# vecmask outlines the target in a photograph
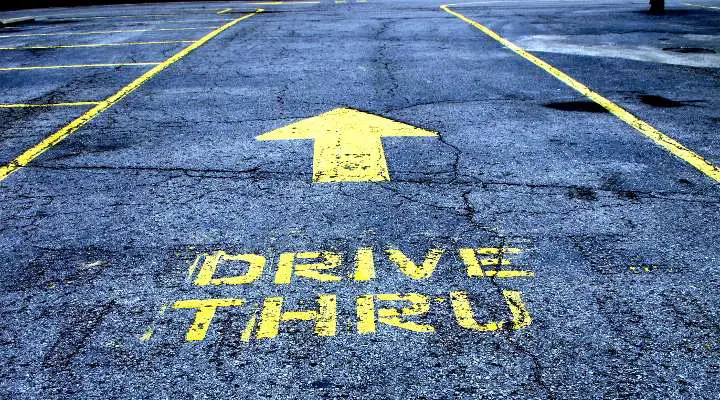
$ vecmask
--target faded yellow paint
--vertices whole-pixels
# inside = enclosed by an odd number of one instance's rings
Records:
[[[324,251],[322,252],[314,252],[282,253],[279,257],[275,279],[275,284],[289,284],[293,275],[316,280],[323,282],[336,282],[341,280],[340,276],[325,273],[320,271],[336,269],[342,264],[342,255],[339,253]],[[317,259],[322,261],[314,263],[296,263],[296,259]]]
[[[173,308],[178,309],[196,309],[194,320],[192,324],[189,328],[186,334],[186,341],[201,341],[205,338],[210,325],[218,307],[232,307],[241,306],[246,303],[244,299],[234,298],[225,298],[221,299],[202,299],[184,300],[178,301],[173,304]]]
[[[406,294],[389,294],[361,295],[356,299],[357,327],[358,333],[363,334],[369,334],[377,332],[377,323],[383,323],[395,327],[415,332],[433,333],[435,329],[432,325],[424,324],[406,320],[406,317],[424,315],[430,310],[430,302],[428,297],[424,295],[416,293],[408,293]],[[399,308],[380,308],[376,309],[375,301],[407,302],[411,303],[410,307]]]
[[[691,6],[696,7],[705,8],[707,9],[720,10],[720,7],[716,6],[703,5],[699,4],[691,3],[682,3],[682,4]]]
[[[0,51],[25,50],[59,49],[80,48],[110,47],[119,46],[151,45],[177,44],[186,43],[193,43],[195,40],[170,40],[166,41],[157,41],[135,42],[104,43],[86,44],[58,45],[27,46],[11,47],[0,47]]]
[[[253,315],[248,321],[247,325],[246,326],[241,334],[241,341],[245,342],[246,343],[250,341],[252,337],[252,334],[255,328],[256,324],[256,319],[257,319],[255,315]]]
[[[27,150],[7,164],[0,166],[0,181],[4,180],[12,173],[25,166],[40,155],[63,140],[110,107],[141,86],[150,79],[168,67],[232,26],[263,11],[261,8],[256,11],[234,20],[211,32],[140,76],[111,96],[101,102],[56,132],[44,139],[39,143]]]
[[[225,8],[225,9],[218,11],[217,14],[220,15],[224,14],[228,12],[232,11],[232,8]]]
[[[33,70],[58,69],[79,68],[97,68],[114,67],[137,66],[157,66],[160,62],[134,62],[132,63],[120,63],[98,64],[81,64],[65,65],[43,66],[33,66],[11,67],[0,67],[0,71],[10,71]]]
[[[534,55],[530,53],[483,25],[450,8],[447,4],[440,7],[448,13],[471,25],[509,49],[542,69],[573,89],[601,106],[621,120],[675,156],[686,162],[716,182],[720,182],[720,168],[675,140],[661,132],[648,123],[635,116],[623,108],[597,93],[578,81]]]
[[[196,255],[196,256],[192,263],[189,265],[188,270],[186,276],[186,281],[188,282],[192,282],[192,279],[195,271],[200,262],[204,255]]]
[[[248,3],[246,4],[255,5],[290,5],[311,4],[319,4],[322,2],[318,1],[297,1],[291,0],[293,1],[274,1],[258,2]]]
[[[146,330],[142,336],[138,339],[142,342],[146,342],[150,340],[154,334],[156,321],[153,321],[149,327]],[[164,314],[168,307],[168,305],[164,304],[160,307],[160,309],[158,313],[158,318],[164,315]]]
[[[292,124],[255,137],[258,141],[281,140],[314,139],[313,182],[321,183],[338,182],[368,182],[389,181],[390,177],[382,141],[382,137],[436,137],[436,133],[371,114],[347,108],[340,108]]]
[[[480,323],[475,319],[467,292],[456,291],[450,293],[452,307],[456,320],[460,326],[466,329],[483,332],[492,331],[506,328],[508,323],[507,321]],[[532,323],[532,319],[527,309],[522,301],[520,292],[515,291],[503,290],[502,294],[513,317],[512,322],[512,329],[522,329],[528,327]]]
[[[337,299],[335,295],[326,294],[318,296],[318,311],[282,311],[282,306],[284,301],[283,297],[269,297],[265,299],[261,313],[261,319],[256,337],[259,339],[270,339],[276,337],[279,332],[279,327],[281,322],[295,321],[315,321],[314,331],[317,336],[335,336],[337,332]]]
[[[69,102],[57,103],[35,104],[22,103],[4,104],[0,104],[0,108],[25,108],[48,107],[62,107],[83,106],[87,106],[96,105],[100,103],[96,101],[85,101],[83,102]]]
[[[62,15],[54,14],[53,17],[54,18],[66,20],[76,20],[99,19],[113,19],[136,18],[164,17],[173,16],[181,16],[184,14],[152,14],[130,15],[115,15],[93,16],[78,16],[77,14],[69,15]]]
[[[512,270],[506,269],[500,270],[495,268],[491,269],[484,269],[483,266],[509,266],[512,262],[504,255],[519,254],[520,248],[504,248],[463,248],[459,249],[459,253],[460,257],[467,269],[467,275],[470,277],[490,277],[505,278],[534,277],[534,272],[522,270]],[[479,259],[477,254],[494,255],[494,257],[487,257]]]
[[[354,281],[368,281],[374,279],[376,276],[374,263],[373,248],[359,248],[356,253],[355,266]]]
[[[32,37],[42,36],[40,37],[55,36],[66,36],[89,35],[100,35],[120,33],[150,32],[167,31],[180,31],[195,30],[220,29],[217,27],[185,27],[181,28],[171,28],[139,29],[117,30],[94,31],[76,32],[62,32],[46,33],[24,34],[16,34],[0,35],[0,38]]]
[[[437,266],[440,259],[444,253],[444,250],[440,249],[430,249],[427,254],[420,267],[400,250],[394,249],[390,249],[386,251],[389,259],[398,266],[402,273],[411,278],[416,280],[429,278],[433,273]]]
[[[266,257],[255,254],[238,254],[232,255],[220,250],[213,253],[205,255],[202,265],[195,279],[194,284],[199,286],[214,285],[235,285],[248,284],[257,280],[263,273],[266,263]],[[218,278],[214,278],[218,265],[222,262],[227,263],[231,262],[236,263],[241,263],[247,265],[245,273],[240,275],[226,276]]]
[[[150,340],[154,333],[154,326],[149,326],[145,332],[139,339],[142,342],[146,342]]]

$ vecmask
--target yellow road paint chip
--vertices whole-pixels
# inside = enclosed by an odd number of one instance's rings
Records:
[[[233,10],[231,9],[233,8],[227,8],[217,12],[218,15],[221,15],[226,13]]]
[[[14,67],[0,67],[0,71],[9,71],[32,70],[57,69],[74,68],[90,68],[113,67],[136,66],[155,66],[161,64],[158,62],[140,62],[136,63],[121,63],[99,64],[86,64],[66,65],[44,66],[36,66]]]
[[[83,106],[97,105],[101,102],[94,101],[85,101],[83,102],[68,102],[58,103],[36,104],[21,103],[7,104],[0,104],[0,108],[22,108],[45,107],[60,107]]]
[[[102,101],[73,121],[53,134],[47,137],[39,143],[28,149],[9,163],[0,167],[0,181],[4,180],[12,173],[25,166],[40,155],[63,140],[110,107],[141,86],[147,81],[156,75],[221,33],[242,21],[263,12],[263,9],[258,9],[254,12],[240,17],[214,30],[161,63],[155,66],[108,98]]]
[[[102,43],[92,44],[57,45],[32,46],[10,47],[0,47],[0,51],[25,50],[59,49],[78,48],[88,48],[103,47],[122,46],[145,45],[159,45],[170,44],[193,43],[195,40],[171,40],[169,41],[159,41],[137,42]]]
[[[452,9],[447,5],[442,5],[441,9],[478,29],[507,48],[544,70],[565,84],[601,106],[620,119],[666,150],[694,167],[701,172],[717,182],[720,182],[720,168],[675,140],[606,98],[539,58],[526,51],[482,24]]]
[[[364,112],[346,108],[340,108],[275,130],[256,137],[258,141],[279,140],[314,139],[313,182],[368,182],[389,181],[390,177],[381,138],[393,136],[404,137],[437,137],[436,133]]]
[[[220,29],[217,27],[186,27],[182,28],[171,28],[141,29],[119,30],[92,31],[80,32],[62,32],[46,33],[24,34],[18,34],[0,35],[0,38],[32,37],[41,36],[64,36],[87,35],[99,35],[121,33],[144,32],[173,31],[201,30],[212,29]]]

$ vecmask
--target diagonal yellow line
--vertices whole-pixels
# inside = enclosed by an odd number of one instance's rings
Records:
[[[54,69],[77,68],[86,68],[109,67],[136,66],[147,66],[158,65],[162,63],[156,62],[138,62],[136,63],[120,63],[98,64],[82,64],[66,65],[44,66],[35,66],[13,67],[1,67],[0,71],[35,70]]]
[[[230,11],[232,11],[232,8],[225,8],[225,9],[218,11],[217,14],[220,15],[224,14]]]
[[[161,63],[143,74],[111,96],[101,102],[67,125],[24,152],[7,164],[0,166],[0,181],[5,179],[14,172],[27,165],[37,157],[63,140],[103,112],[137,89],[150,79],[226,30],[244,20],[259,14],[265,10],[258,8],[255,12],[247,14],[228,23],[214,30]]]
[[[661,132],[648,123],[635,116],[620,106],[616,104],[539,58],[526,51],[485,26],[452,9],[447,5],[442,5],[441,9],[480,30],[488,36],[545,71],[586,97],[595,102],[657,144],[694,167],[701,172],[717,182],[720,182],[720,168],[675,140]]]
[[[52,103],[40,104],[20,103],[4,104],[0,104],[0,108],[24,108],[47,107],[60,107],[81,106],[97,105],[101,102],[95,101],[84,101],[82,102],[74,102]]]
[[[41,36],[63,36],[86,35],[96,35],[120,33],[141,32],[170,31],[202,30],[209,29],[214,29],[218,27],[186,27],[182,28],[167,28],[145,29],[117,30],[94,31],[80,32],[62,32],[46,33],[24,34],[16,34],[0,35],[0,38],[32,37]]]
[[[157,45],[170,44],[193,43],[195,40],[171,40],[167,41],[159,41],[137,42],[102,43],[94,44],[85,44],[63,45],[26,46],[14,47],[0,47],[0,51],[25,50],[55,49],[80,48],[90,48],[112,46],[121,46],[144,45]]]

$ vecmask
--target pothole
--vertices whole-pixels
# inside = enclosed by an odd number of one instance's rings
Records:
[[[701,103],[701,100],[677,101],[662,96],[654,95],[647,95],[643,94],[638,96],[638,99],[643,103],[654,107],[665,108],[674,108],[686,106],[689,106],[695,103]]]
[[[543,106],[549,108],[557,110],[566,111],[581,112],[604,113],[608,111],[598,104],[594,102],[588,101],[569,101],[567,102],[555,102],[543,104]]]

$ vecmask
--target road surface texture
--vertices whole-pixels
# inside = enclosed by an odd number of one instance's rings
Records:
[[[720,1],[669,2],[666,15],[650,15],[645,1],[482,1],[449,5],[431,1],[318,1],[298,2],[202,2],[45,9],[1,13],[3,19],[30,15],[36,19],[0,29],[0,198],[0,296],[0,397],[10,399],[326,399],[718,399],[720,395],[720,55]]]

